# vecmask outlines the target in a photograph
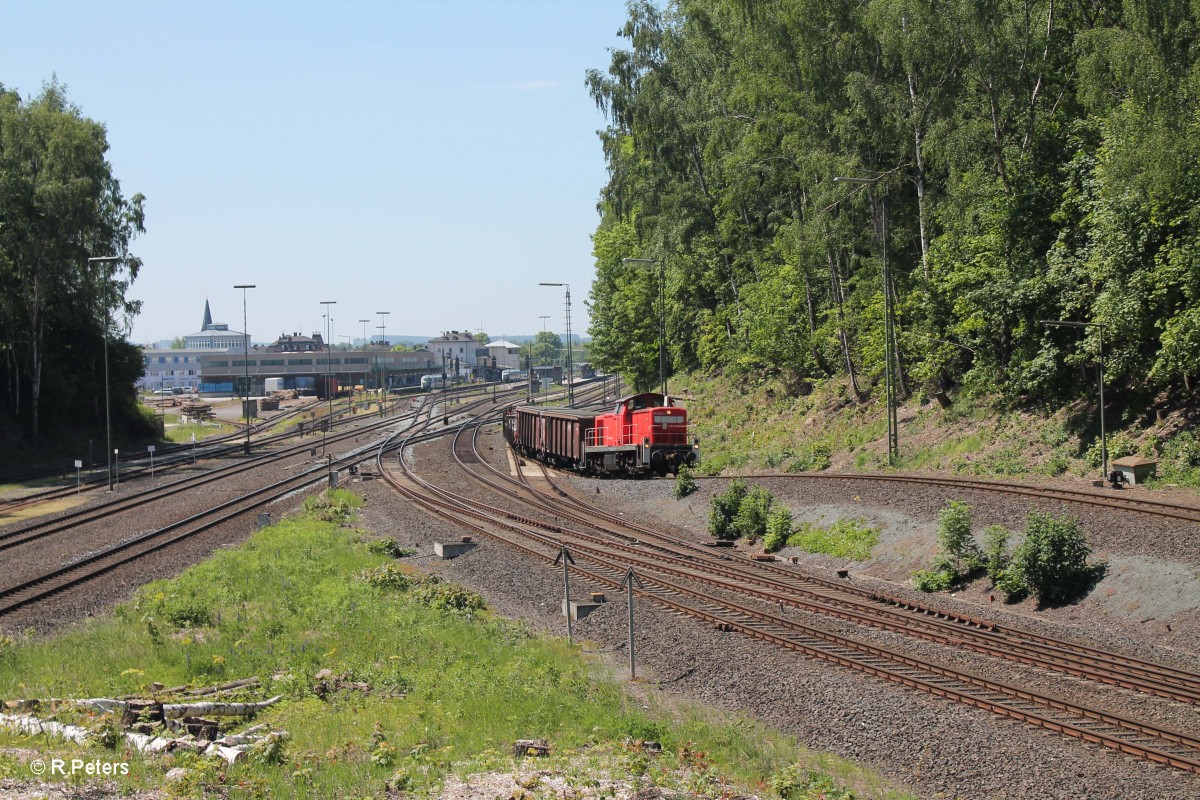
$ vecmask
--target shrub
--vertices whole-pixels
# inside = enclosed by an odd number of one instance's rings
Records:
[[[677,474],[674,489],[674,494],[675,498],[681,500],[697,491],[697,485],[693,477],[691,468],[686,467],[681,467]]]
[[[1008,548],[1010,533],[1006,528],[1000,525],[990,525],[983,531],[984,555],[986,559],[986,571],[989,578],[998,585],[1004,572],[1008,568],[1011,558]]]
[[[1091,551],[1086,535],[1080,528],[1078,520],[1070,516],[1056,517],[1047,513],[1031,510],[1028,514],[1024,541],[1015,549],[1012,559],[1014,568],[1030,591],[1037,595],[1039,602],[1050,603],[1072,599],[1081,591],[1092,575],[1092,568],[1086,563]]]
[[[767,522],[773,499],[771,494],[764,487],[752,487],[741,500],[733,522],[733,527],[737,532],[753,541],[762,538],[767,533]]]
[[[951,586],[953,579],[952,575],[946,571],[933,569],[934,570],[923,570],[913,573],[912,578],[913,587],[918,591],[927,592],[934,592],[946,590]]]
[[[733,521],[736,516],[742,500],[749,490],[744,481],[735,478],[730,484],[726,491],[713,497],[710,505],[709,524],[709,533],[717,539],[728,540],[737,539],[737,533],[733,526]]]
[[[763,539],[764,549],[768,552],[777,551],[785,545],[792,532],[793,518],[790,510],[783,506],[776,506],[771,510],[767,520],[766,533]]]
[[[406,572],[394,565],[386,563],[366,570],[360,574],[359,578],[370,585],[384,589],[406,590],[417,581],[417,576]]]
[[[369,551],[378,555],[385,555],[394,558],[401,558],[415,555],[416,551],[414,548],[402,546],[393,538],[384,538],[370,541],[367,546]]]
[[[797,764],[793,764],[784,768],[770,778],[771,789],[783,800],[808,800],[812,798],[822,798],[826,800],[854,800],[854,793],[837,786],[830,777]]]
[[[976,569],[980,564],[980,553],[971,533],[971,509],[968,504],[957,501],[950,501],[938,514],[939,542],[944,554],[950,558],[953,574],[952,578],[956,579]]]

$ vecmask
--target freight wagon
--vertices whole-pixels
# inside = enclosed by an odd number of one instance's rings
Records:
[[[557,466],[592,473],[620,474],[675,473],[683,466],[698,464],[700,459],[699,443],[689,435],[686,409],[675,404],[675,399],[655,393],[643,393],[621,398],[610,412],[604,407],[581,408],[517,406],[507,412],[504,419],[505,437],[517,452]]]

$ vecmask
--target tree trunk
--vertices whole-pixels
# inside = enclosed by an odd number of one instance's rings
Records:
[[[832,295],[836,305],[839,325],[838,330],[838,336],[847,372],[857,399],[861,401],[864,396],[864,392],[859,385],[850,352],[844,326],[845,322],[840,278],[835,259],[827,250],[827,257]]]

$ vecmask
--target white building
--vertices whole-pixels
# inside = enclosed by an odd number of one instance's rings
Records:
[[[226,323],[213,323],[208,301],[206,299],[201,331],[184,336],[185,348],[189,350],[203,349],[210,350],[228,350],[235,347],[246,348],[245,333],[230,330]]]
[[[142,352],[145,374],[136,382],[137,390],[142,391],[185,389],[191,391],[196,391],[200,383],[201,361],[201,353],[195,350],[143,348]]]
[[[427,347],[435,356],[434,371],[440,373],[444,362],[447,377],[454,377],[457,363],[457,377],[470,379],[481,355],[486,355],[487,351],[481,346],[469,332],[449,331],[437,338],[430,340]]]
[[[523,364],[520,345],[504,340],[496,340],[483,345],[487,352],[488,362],[487,366],[491,366],[491,360],[495,359],[495,367],[501,369],[523,369]]]

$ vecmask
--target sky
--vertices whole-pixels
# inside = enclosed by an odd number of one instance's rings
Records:
[[[86,116],[106,124],[112,167],[125,196],[146,195],[146,230],[130,248],[145,263],[129,294],[144,303],[132,326],[131,341],[149,343],[199,331],[206,298],[216,320],[266,343],[282,333],[325,331],[323,300],[333,300],[330,327],[333,344],[368,335],[378,337],[384,318],[388,337],[481,329],[492,337],[564,330],[565,289],[538,286],[539,282],[570,283],[572,333],[587,333],[586,301],[595,270],[590,237],[599,220],[595,205],[607,175],[597,131],[607,125],[583,83],[587,68],[606,69],[625,17],[625,0],[421,0],[314,2],[34,2],[6,0],[0,25],[0,84],[30,98],[54,75]],[[246,329],[238,284],[255,284],[246,294]]]

